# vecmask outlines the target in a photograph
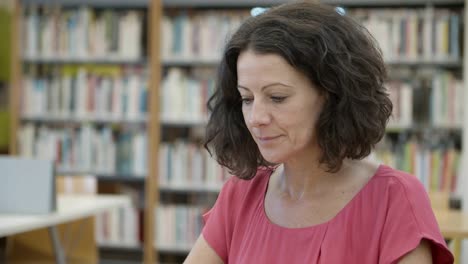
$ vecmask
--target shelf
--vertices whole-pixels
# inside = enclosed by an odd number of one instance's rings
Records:
[[[71,176],[88,175],[95,176],[98,180],[103,181],[119,181],[136,182],[140,182],[144,183],[145,179],[146,179],[145,175],[135,175],[115,173],[108,173],[98,172],[91,170],[80,170],[78,169],[74,170],[70,169],[70,170],[66,169],[58,168],[57,169],[55,173],[56,175],[65,176]]]
[[[163,0],[163,7],[180,8],[211,8],[216,7],[237,8],[257,6],[270,6],[282,4],[288,2],[287,0],[239,0],[235,1],[229,0],[219,0],[215,1],[211,0]],[[35,4],[38,5],[59,5],[65,7],[88,6],[96,7],[123,8],[147,8],[149,4],[149,0],[134,0],[130,1],[120,0],[57,0],[53,1],[49,0],[21,0],[22,4],[27,5]],[[464,1],[462,0],[321,0],[320,2],[333,5],[354,6],[392,6],[396,7],[405,6],[414,6],[437,5],[447,6],[450,5],[463,5]]]
[[[131,183],[144,184],[146,179],[145,175],[133,175],[129,174],[109,173],[102,173],[90,171],[70,170],[64,170],[58,169],[56,173],[57,175],[66,176],[89,175],[95,176],[97,180],[101,182],[112,182]],[[195,185],[189,184],[183,184],[185,185],[171,186],[165,185],[161,185],[159,189],[163,192],[184,193],[192,193],[196,192],[207,193],[219,193],[223,185],[203,184],[199,184]]]
[[[96,174],[96,177],[98,181],[103,182],[118,182],[133,183],[144,184],[146,179],[146,177],[142,175],[137,175],[139,176],[133,175],[104,174],[98,173],[100,174]]]
[[[134,259],[126,260],[122,259],[118,259],[118,260],[113,258],[109,259],[104,255],[105,256],[101,256],[102,254],[102,252],[100,252],[100,257],[99,264],[138,264],[142,263],[141,257],[137,257]],[[166,263],[162,263],[160,264],[164,264]],[[126,257],[128,258],[127,255]]]
[[[56,5],[64,7],[89,6],[95,7],[110,8],[147,8],[150,0],[134,0],[130,1],[124,0],[52,0],[21,0],[22,5],[33,5],[31,4],[39,5],[43,5],[52,6]]]
[[[457,68],[462,68],[463,64],[461,60],[452,59],[430,60],[417,59],[413,60],[397,59],[392,59],[390,60],[386,60],[385,63],[390,66],[416,66],[421,67],[419,66],[432,67]]]
[[[92,176],[96,175],[96,173],[91,171],[82,170],[74,169],[76,170],[56,168],[55,175],[60,176]]]
[[[142,125],[146,124],[147,120],[146,116],[131,118],[125,118],[103,117],[85,117],[81,118],[75,117],[60,116],[48,115],[47,117],[39,116],[22,116],[21,119],[22,121],[39,123],[65,124],[80,124],[84,123],[121,124],[133,124]]]
[[[120,0],[57,0],[53,1],[49,0],[22,0],[23,5],[29,5],[33,4],[40,5],[58,5],[66,7],[85,6],[117,8],[147,8],[150,0],[134,0],[130,1]],[[287,2],[286,0],[239,0],[235,1],[229,0],[219,0],[215,1],[211,0],[163,0],[163,7],[194,7],[198,8],[219,7],[249,7],[258,5],[259,6],[269,6],[281,4]]]
[[[133,245],[122,244],[106,243],[99,243],[98,246],[100,249],[107,250],[114,250],[133,251],[142,251],[142,245],[135,244]]]
[[[161,120],[161,124],[167,126],[204,126],[207,124],[207,120],[205,119],[182,119],[178,119],[162,118]]]
[[[177,59],[163,59],[162,64],[167,67],[176,67],[197,66],[205,66],[214,67],[218,65],[220,61],[220,59],[214,58],[208,59],[210,58],[189,58],[191,59],[185,58],[179,58]]]
[[[440,131],[461,131],[463,126],[459,125],[409,125],[411,126],[403,125],[396,125],[392,124],[387,126],[386,131],[388,133],[396,133],[406,131],[435,131],[433,130]]]
[[[143,263],[143,245],[136,245],[132,246],[128,245],[121,245],[104,243],[102,244],[98,244],[97,247],[99,251],[99,255],[100,259],[99,263],[104,264],[130,264]]]
[[[160,185],[160,190],[166,192],[179,192],[183,193],[194,192],[206,192],[219,193],[221,189],[222,185],[213,185],[205,184],[193,185],[185,184],[187,185],[176,186]]]
[[[156,243],[158,246],[157,251],[159,252],[171,254],[188,254],[190,251],[193,245],[176,245],[172,246],[166,245],[160,245],[157,243]]]
[[[137,58],[133,59],[119,58],[110,56],[105,58],[75,58],[71,57],[53,58],[43,58],[37,57],[39,58],[33,57],[35,58],[27,57],[23,57],[23,62],[33,64],[114,64],[137,65],[147,65],[147,58]]]
[[[262,6],[271,6],[281,4],[288,2],[287,0],[235,0],[237,1],[229,0],[215,0],[217,1],[209,0],[163,0],[164,7],[179,8],[187,7],[198,8],[210,8],[217,7],[224,8],[222,7],[237,8],[245,7]]]
[[[107,124],[118,124],[141,125],[146,125],[147,121],[147,117],[145,116],[130,118],[99,117],[85,117],[81,118],[75,117],[60,116],[48,115],[47,117],[41,116],[22,116],[20,121],[27,122],[42,123],[57,124],[61,125],[66,124],[72,124],[77,125],[86,123]],[[196,120],[198,119],[174,119],[162,118],[161,125],[165,126],[182,127],[200,126],[204,126],[208,123],[206,119]]]
[[[447,6],[456,5],[460,5],[460,6],[464,4],[464,0],[322,0],[319,2],[332,5],[339,5],[353,7],[379,7],[377,6],[386,7],[404,7],[417,6],[436,5]]]
[[[390,66],[425,66],[453,68],[461,68],[463,64],[461,60],[457,59],[433,59],[429,60],[423,59],[390,59],[385,61],[386,64]],[[201,58],[189,59],[185,59],[171,59],[163,60],[163,65],[167,67],[171,67],[198,66],[207,66],[214,67],[218,66],[220,59],[210,58],[212,59]]]

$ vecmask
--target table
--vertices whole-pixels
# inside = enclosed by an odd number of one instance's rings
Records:
[[[121,207],[132,204],[130,198],[124,195],[59,195],[57,198],[57,209],[55,213],[37,215],[9,214],[0,214],[0,237],[8,236],[37,229],[48,228],[52,241],[55,254],[56,262],[61,264],[66,262],[64,252],[61,246],[56,229],[56,225],[92,216],[117,207]]]
[[[454,249],[455,263],[460,263],[461,243],[462,240],[468,238],[468,214],[464,212],[456,210],[450,210],[434,210],[434,213],[438,222],[441,232],[445,239],[449,239],[454,241]]]

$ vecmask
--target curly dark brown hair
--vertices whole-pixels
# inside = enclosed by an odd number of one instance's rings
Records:
[[[320,163],[327,165],[328,171],[335,172],[340,169],[345,158],[361,159],[366,157],[385,134],[385,128],[392,111],[392,104],[384,85],[386,71],[381,52],[374,39],[365,28],[348,16],[337,13],[333,7],[315,3],[292,3],[275,7],[260,15],[250,18],[244,22],[227,43],[218,71],[216,91],[207,103],[211,113],[206,132],[205,148],[214,155],[219,164],[228,168],[230,172],[240,178],[249,179],[253,178],[259,166],[273,166],[263,158],[244,121],[241,98],[237,88],[237,62],[240,52],[251,50],[259,54],[276,54],[284,58],[291,66],[305,74],[326,98],[324,105],[317,124],[317,139],[322,152]]]

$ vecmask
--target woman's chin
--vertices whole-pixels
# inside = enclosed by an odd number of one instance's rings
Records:
[[[264,159],[265,160],[270,163],[275,164],[279,164],[284,162],[284,158],[283,157],[267,155],[262,155]]]

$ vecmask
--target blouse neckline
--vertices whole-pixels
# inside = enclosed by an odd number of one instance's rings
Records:
[[[263,192],[260,205],[261,212],[261,216],[268,225],[272,227],[280,230],[289,231],[300,231],[318,229],[327,227],[331,223],[335,221],[345,212],[349,210],[359,197],[362,196],[366,189],[369,188],[370,184],[376,177],[384,167],[384,165],[380,164],[375,172],[358,192],[347,202],[345,206],[338,211],[336,215],[329,220],[322,223],[316,224],[310,226],[300,227],[288,227],[282,226],[271,221],[268,217],[266,213],[265,205],[266,193],[269,185],[270,179],[275,170],[273,169],[271,170],[266,178],[263,188]]]

